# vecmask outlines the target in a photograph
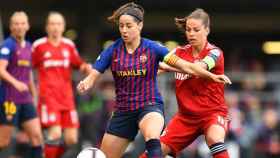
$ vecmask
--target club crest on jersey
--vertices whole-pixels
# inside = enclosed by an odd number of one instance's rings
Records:
[[[147,60],[147,56],[145,55],[141,55],[140,57],[140,61],[141,63],[145,63]]]
[[[62,53],[64,57],[65,58],[69,58],[69,51],[65,49],[62,51]]]
[[[44,53],[44,58],[50,58],[51,57],[51,53],[48,51]]]
[[[117,62],[120,60],[117,58],[116,58],[112,61]]]

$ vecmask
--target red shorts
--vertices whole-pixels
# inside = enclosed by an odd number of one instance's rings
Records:
[[[77,112],[75,109],[63,110],[57,110],[53,108],[48,108],[48,106],[44,105],[39,105],[38,108],[38,113],[40,118],[41,124],[43,128],[47,128],[51,126],[58,125],[62,127],[63,128],[78,128],[79,126],[79,122]]]
[[[168,146],[172,151],[172,155],[175,156],[182,150],[189,145],[199,136],[206,133],[206,131],[211,125],[216,124],[222,126],[225,130],[227,133],[229,121],[226,116],[218,114],[209,115],[209,116],[201,118],[195,118],[189,117],[185,115],[179,114],[177,113],[171,120],[165,129],[162,135],[161,136],[160,141]]]

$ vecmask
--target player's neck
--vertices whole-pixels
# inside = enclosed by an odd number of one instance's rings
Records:
[[[195,56],[199,56],[200,53],[204,48],[206,44],[206,42],[203,42],[204,44],[196,46],[193,46],[193,51],[192,52],[193,56],[197,57]]]
[[[48,40],[52,45],[57,46],[60,44],[62,37],[56,37],[50,36],[49,35]]]
[[[136,39],[129,43],[125,43],[125,46],[128,53],[130,54],[134,53],[134,51],[138,48],[141,43],[141,37],[140,36],[136,38]]]
[[[25,46],[25,38],[21,36],[18,36],[11,34],[13,38],[17,41],[17,44],[18,42],[20,46],[23,47]]]

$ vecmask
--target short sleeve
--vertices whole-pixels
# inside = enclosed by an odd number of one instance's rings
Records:
[[[114,48],[114,44],[111,45],[111,46],[101,52],[99,56],[97,58],[94,64],[93,63],[93,68],[100,72],[100,73],[104,73],[104,72],[111,64],[112,56]]]
[[[165,56],[169,53],[169,50],[164,46],[157,42],[153,42],[151,46],[154,50],[157,56],[159,57],[160,61],[162,61]]]
[[[32,67],[36,67],[34,68],[38,67],[41,61],[41,57],[39,49],[39,47],[33,43],[32,48],[32,53],[31,54],[32,58],[31,56],[32,62]]]
[[[75,45],[74,45],[72,46],[71,47],[71,52],[70,50],[71,54],[70,59],[71,65],[75,68],[79,68],[84,62],[80,56],[77,49]]]
[[[10,40],[5,40],[7,41],[4,41],[2,45],[0,47],[0,59],[10,60],[11,57],[13,52],[15,51],[15,43]]]
[[[211,50],[210,50],[209,54],[205,57],[204,58],[202,61],[207,65],[208,69],[209,70],[213,69],[216,65],[220,56],[222,55],[222,52],[218,49],[213,49]]]

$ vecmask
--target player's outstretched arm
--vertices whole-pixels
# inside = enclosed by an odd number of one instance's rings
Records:
[[[180,58],[174,54],[173,53],[167,55],[164,60],[167,64],[179,69],[180,70],[185,73],[199,76],[201,77],[210,79],[216,82],[227,84],[231,84],[231,82],[229,78],[227,76],[223,75],[217,75],[210,72],[201,67],[200,65],[189,62],[184,60]]]
[[[93,88],[93,86],[97,79],[101,74],[100,72],[95,69],[91,69],[91,70],[88,76],[81,81],[79,83],[77,87],[78,92],[82,94],[83,93],[84,93],[90,89],[92,86]]]
[[[89,75],[92,70],[91,64],[86,63],[82,63],[84,64],[81,64],[80,69],[79,67],[80,72],[86,75]]]
[[[167,63],[161,62],[159,64],[159,69],[157,73],[157,74],[161,74],[165,72],[182,72],[182,71],[176,68],[166,64]]]

